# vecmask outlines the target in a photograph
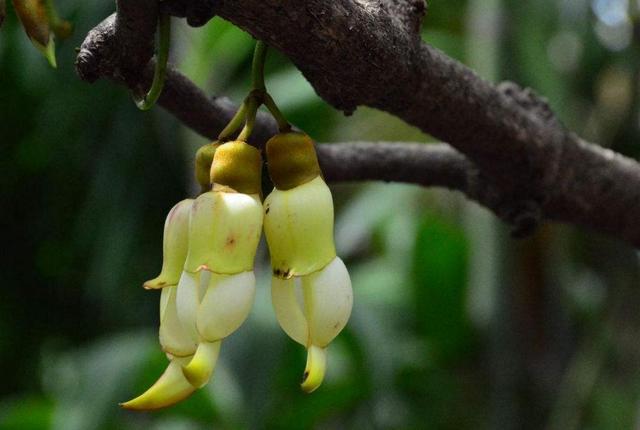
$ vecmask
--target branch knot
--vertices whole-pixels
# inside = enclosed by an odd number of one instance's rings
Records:
[[[506,96],[511,99],[521,108],[534,115],[545,124],[556,127],[561,127],[561,125],[549,104],[548,99],[539,95],[533,89],[526,87],[525,89],[516,83],[509,81],[504,81],[498,85],[497,89]]]

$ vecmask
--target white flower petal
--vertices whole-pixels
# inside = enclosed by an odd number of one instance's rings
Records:
[[[176,302],[178,318],[182,325],[186,336],[192,341],[197,343],[199,339],[196,326],[196,322],[200,293],[200,272],[194,273],[183,271],[177,287]]]
[[[196,351],[197,344],[189,335],[185,330],[178,317],[176,303],[177,287],[173,286],[171,287],[166,287],[162,290],[161,303],[165,303],[164,308],[161,312],[161,318],[159,334],[160,342],[164,351],[172,355],[181,357],[191,355]]]
[[[339,257],[335,257],[331,263],[321,270],[306,276],[302,277],[302,286],[305,302],[305,314],[309,327],[311,343],[324,348],[337,336],[347,323],[351,313],[353,301],[353,293],[349,274],[343,262]]]
[[[255,277],[253,271],[248,271],[233,275],[226,275],[212,274],[207,290],[198,310],[197,321],[197,327],[201,339],[211,342],[225,338],[235,331],[246,319],[251,309],[255,295]]]
[[[296,296],[296,290],[297,288],[295,279],[288,279],[284,280],[274,276],[272,277],[271,294],[273,306],[278,322],[287,335],[300,344],[307,346],[308,336],[308,326],[301,306]]]
[[[207,270],[203,270],[199,272],[200,277],[199,280],[199,288],[198,303],[201,303],[204,297],[209,285],[213,273]]]

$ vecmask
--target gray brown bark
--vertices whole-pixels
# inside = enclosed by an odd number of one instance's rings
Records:
[[[384,180],[443,186],[461,191],[489,208],[523,234],[533,229],[541,218],[581,225],[612,234],[634,245],[640,245],[640,165],[634,161],[584,141],[565,129],[542,98],[510,82],[493,86],[462,65],[420,40],[419,30],[424,13],[422,0],[257,1],[253,0],[165,0],[161,6],[174,15],[185,16],[192,25],[201,25],[216,13],[284,52],[299,68],[322,98],[347,114],[362,104],[387,111],[450,145],[371,144],[319,146],[319,152],[327,177],[333,180]],[[89,33],[78,57],[77,70],[83,79],[91,81],[104,76],[139,90],[149,82],[151,49],[157,13],[150,0],[138,2],[118,2],[117,18],[109,18]],[[160,103],[188,126],[213,139],[235,108],[225,99],[210,99],[178,72],[172,71]],[[258,146],[275,128],[270,120],[263,118],[255,142]]]

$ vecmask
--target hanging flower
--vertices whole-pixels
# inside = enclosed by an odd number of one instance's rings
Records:
[[[336,254],[333,236],[334,213],[330,190],[322,178],[313,143],[307,135],[295,131],[276,135],[268,141],[266,147],[269,172],[276,188],[264,201],[264,229],[270,253],[273,272],[272,283],[272,300],[277,319],[284,331],[294,340],[307,348],[307,362],[301,387],[305,392],[312,392],[320,386],[325,375],[327,346],[337,336],[347,323],[352,309],[353,293],[348,272],[343,262]]]
[[[261,157],[259,151],[243,142],[237,141],[223,144],[216,148],[211,169],[213,189],[200,195],[190,206],[186,236],[187,249],[182,255],[182,265],[176,287],[165,288],[162,293],[160,338],[163,348],[170,357],[171,363],[159,380],[143,394],[121,406],[131,409],[154,409],[168,406],[185,398],[210,380],[216,364],[222,340],[236,330],[248,316],[255,294],[254,259],[262,228],[262,206],[260,200]],[[162,275],[146,284],[146,288],[153,288],[163,282],[176,282],[176,266],[171,265],[171,278]],[[170,236],[165,233],[165,245]]]
[[[54,37],[64,39],[70,36],[72,31],[72,27],[70,23],[61,19],[58,15],[54,6],[53,1],[37,0],[13,0],[14,8],[27,35],[32,43],[45,57],[49,62],[52,67],[56,68],[55,46]],[[0,0],[0,26],[4,17],[4,8],[5,4],[4,0]]]
[[[162,289],[160,303],[160,327],[159,332],[160,344],[171,362],[163,374],[153,386],[140,396],[128,402],[121,404],[124,408],[131,409],[146,410],[157,409],[169,406],[187,397],[195,390],[185,379],[182,374],[182,367],[195,352],[197,345],[186,336],[177,318],[176,305],[176,298],[177,286],[187,254],[188,246],[188,232],[190,212],[194,199],[186,199],[175,205],[169,213],[165,222],[163,244],[163,263],[161,272],[159,276],[143,284],[145,289]]]

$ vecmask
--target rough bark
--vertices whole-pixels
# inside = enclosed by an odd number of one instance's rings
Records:
[[[419,30],[425,9],[422,0],[257,1],[253,0],[164,0],[162,7],[174,15],[186,17],[192,25],[200,25],[216,13],[285,53],[303,73],[320,96],[337,108],[349,113],[362,104],[389,112],[454,147],[395,144],[374,145],[370,144],[319,146],[319,152],[328,177],[337,180],[375,179],[445,186],[459,190],[488,207],[522,234],[532,230],[541,218],[582,225],[612,234],[635,245],[640,245],[640,165],[632,160],[584,141],[564,128],[542,98],[512,82],[494,86],[478,77],[474,72],[420,40]],[[91,81],[99,77],[111,78],[134,88],[146,85],[150,69],[142,67],[150,58],[157,11],[145,7],[154,0],[146,0],[118,8],[117,19],[109,18],[89,33],[78,56],[78,71],[82,78]],[[172,71],[160,103],[186,124],[205,136],[214,137],[234,110],[225,99],[209,99],[176,71]],[[264,119],[256,144],[274,130],[273,124]],[[137,69],[139,79],[131,78]]]

